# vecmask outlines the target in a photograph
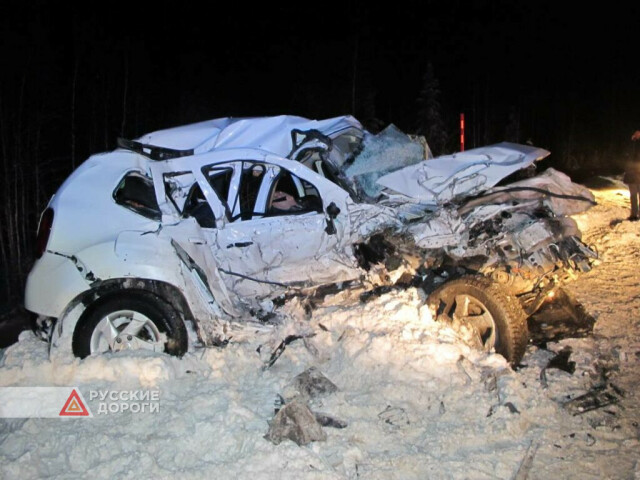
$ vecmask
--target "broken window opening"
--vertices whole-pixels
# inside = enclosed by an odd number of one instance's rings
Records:
[[[312,212],[322,213],[322,201],[318,191],[313,185],[306,181],[301,179],[285,169],[282,169],[271,186],[265,216],[296,215]]]
[[[161,220],[161,212],[158,205],[152,179],[138,171],[129,171],[122,179],[112,194],[116,203],[136,213],[153,220]]]
[[[185,219],[191,217],[195,219],[200,226],[204,228],[216,228],[215,217],[212,210],[203,193],[199,184],[195,183],[192,187],[186,200],[182,215]]]
[[[242,168],[222,167],[207,167],[202,170],[205,175],[225,206],[229,222],[252,220],[271,216],[301,214],[312,212],[322,213],[322,201],[317,188],[308,182],[297,177],[287,170],[275,165],[250,161],[238,161]],[[226,196],[227,202],[221,198]],[[236,176],[234,181],[234,171]]]
[[[189,171],[183,171],[181,172],[169,173],[164,175],[165,192],[167,197],[173,205],[179,215],[183,218],[194,218],[199,225],[204,228],[216,228],[216,223],[214,214],[204,194],[193,173]]]
[[[331,161],[327,159],[327,153],[324,149],[311,147],[300,151],[294,159],[314,171],[316,173],[342,188],[349,193],[352,199],[356,201],[362,200],[352,186],[334,165]],[[358,148],[354,147],[349,151],[349,155],[345,164],[351,163],[354,152],[359,152]],[[341,158],[342,153],[335,149],[331,152],[335,158],[337,156]],[[353,146],[357,143],[354,140],[344,141]]]
[[[339,186],[343,186],[335,174],[335,170],[326,159],[326,151],[320,148],[310,148],[300,151],[295,159],[305,166]]]
[[[264,210],[259,208],[258,201],[263,206],[264,200],[260,201],[260,192],[266,175],[270,168],[266,164],[252,161],[237,160],[223,165],[212,165],[203,167],[202,172],[225,209],[226,219],[231,222],[238,220],[249,220],[253,218],[258,218],[264,215]]]
[[[164,174],[164,178],[165,192],[166,196],[174,206],[178,214],[182,216],[185,206],[185,204],[191,192],[193,185],[197,183],[194,174],[189,171],[184,171],[180,172],[175,172]]]
[[[232,215],[232,211],[229,206],[228,199],[231,181],[233,176],[233,169],[229,167],[219,168],[212,168],[205,167],[202,170],[210,185],[225,209],[225,215],[227,220],[231,220]]]
[[[243,167],[240,182],[238,195],[234,203],[234,211],[235,205],[239,202],[241,212],[232,219],[233,222],[239,218],[242,220],[249,220],[253,218],[254,214],[259,213],[255,209],[259,191],[266,173],[266,165],[249,162],[243,162]]]

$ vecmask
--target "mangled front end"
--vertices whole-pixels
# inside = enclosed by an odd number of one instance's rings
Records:
[[[375,164],[385,165],[384,158],[390,150],[378,146],[389,133],[384,131],[377,139],[375,155],[369,155],[368,170],[362,175],[363,168],[359,166],[352,180],[364,193],[377,195],[377,205],[393,208],[403,220],[402,228],[387,228],[366,240],[359,248],[365,258],[364,267],[374,271],[382,265],[385,271],[379,278],[388,278],[391,283],[402,276],[398,271],[409,271],[417,278],[424,280],[423,285],[427,290],[454,276],[465,274],[480,274],[501,285],[508,294],[518,297],[527,314],[533,314],[559,285],[576,273],[588,271],[596,253],[581,241],[581,233],[571,215],[583,212],[596,202],[588,189],[574,183],[565,175],[551,168],[541,174],[510,183],[504,180],[534,170],[536,161],[546,157],[550,152],[535,147],[505,143],[432,159],[405,162],[406,166],[375,175]],[[398,133],[394,132],[391,142],[397,152]],[[403,142],[409,146],[411,142],[407,136]]]
[[[567,176],[553,169],[549,169],[539,176],[492,189],[462,205],[458,212],[466,228],[461,244],[447,250],[444,262],[483,274],[503,286],[510,294],[519,296],[527,314],[534,313],[555,288],[578,273],[591,270],[591,262],[598,255],[581,241],[581,233],[575,221],[569,216],[583,211],[595,204],[593,195],[585,187],[572,183]]]

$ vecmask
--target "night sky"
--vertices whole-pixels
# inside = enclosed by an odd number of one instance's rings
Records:
[[[464,111],[467,122],[467,148],[508,140],[532,143],[553,152],[546,163],[576,175],[619,172],[623,163],[634,155],[630,134],[640,127],[640,66],[638,34],[640,6],[615,6],[618,2],[601,2],[596,9],[579,2],[535,2],[462,0],[385,3],[379,6],[356,2],[264,2],[256,7],[240,2],[209,2],[207,11],[195,2],[104,2],[4,1],[0,3],[0,46],[2,63],[0,86],[0,310],[20,302],[26,275],[33,261],[33,245],[39,217],[54,192],[73,169],[92,154],[113,149],[119,136],[133,138],[158,129],[219,117],[291,114],[317,119],[353,113],[372,132],[391,123],[410,133],[418,128],[419,97],[429,63],[439,84],[440,113],[446,133],[439,153],[458,151],[458,115]]]
[[[140,7],[133,2],[91,2],[75,6],[43,1],[3,2],[1,8],[3,63],[0,96],[5,115],[15,116],[22,110],[23,122],[35,122],[41,133],[40,155],[59,161],[71,158],[74,165],[91,153],[113,148],[118,135],[133,137],[160,128],[222,116],[254,116],[286,113],[318,118],[352,113],[365,122],[374,117],[383,124],[394,123],[409,132],[416,128],[417,98],[427,64],[431,62],[440,85],[442,110],[453,139],[457,136],[457,116],[466,113],[470,146],[503,141],[510,121],[518,121],[517,141],[527,141],[559,152],[627,147],[632,130],[640,127],[639,7],[588,6],[575,2],[454,1],[391,2],[378,6],[357,2],[266,2],[255,8],[239,2],[212,2],[210,13],[189,2],[157,2]]]

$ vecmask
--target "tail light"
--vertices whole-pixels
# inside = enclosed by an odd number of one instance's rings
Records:
[[[46,249],[50,234],[53,222],[54,216],[54,212],[52,208],[47,208],[42,215],[39,225],[36,242],[36,258],[40,258],[42,256]]]

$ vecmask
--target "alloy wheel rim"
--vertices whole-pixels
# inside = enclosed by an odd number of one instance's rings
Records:
[[[166,338],[159,330],[153,321],[145,315],[139,312],[127,309],[115,311],[104,316],[95,327],[90,340],[90,350],[91,354],[110,351],[133,350],[141,349],[155,351],[163,351]]]

